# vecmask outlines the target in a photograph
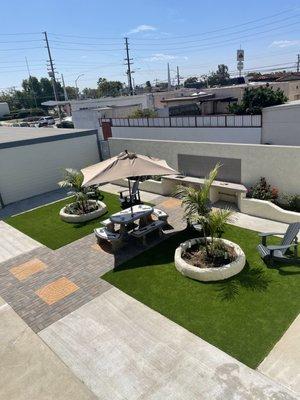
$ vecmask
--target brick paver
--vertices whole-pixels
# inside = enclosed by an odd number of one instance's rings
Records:
[[[10,269],[10,271],[18,280],[22,280],[26,279],[34,274],[43,270],[47,267],[46,264],[37,258],[34,258],[24,263]]]
[[[36,293],[43,301],[49,305],[51,305],[59,301],[79,289],[79,287],[68,279],[64,277],[59,279],[52,282],[37,290]]]
[[[111,288],[110,284],[100,278],[104,273],[145,250],[145,246],[132,239],[114,254],[98,247],[94,235],[92,234],[85,237],[54,251],[44,246],[39,247],[31,251],[4,262],[0,264],[0,294],[35,332],[38,332]],[[170,226],[166,227],[163,238],[153,235],[147,247],[153,246],[185,227],[180,207],[173,204],[172,208],[163,207],[162,203],[157,205],[160,209],[164,209],[169,215]],[[73,289],[76,285],[76,290],[68,292],[64,297],[57,296],[54,301],[45,302],[39,295],[42,288],[49,287],[56,281],[61,282],[62,277],[71,282]],[[12,272],[22,265],[25,271],[24,264],[33,268],[34,260],[38,260],[47,267],[43,269],[37,270],[25,279],[19,280]],[[67,293],[66,280],[64,285],[57,293]],[[158,200],[165,200],[165,197]]]

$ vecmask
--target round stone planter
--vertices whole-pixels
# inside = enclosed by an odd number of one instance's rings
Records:
[[[215,268],[202,268],[196,267],[188,263],[182,259],[181,255],[184,250],[190,247],[195,244],[200,243],[204,243],[205,238],[195,238],[187,241],[183,243],[176,249],[175,254],[175,266],[178,271],[183,275],[196,280],[203,281],[214,281],[223,280],[231,277],[237,274],[244,268],[246,261],[245,255],[242,249],[236,244],[228,240],[224,239],[220,239],[226,244],[233,247],[237,255],[237,259],[232,262],[221,267]]]
[[[106,204],[100,201],[93,200],[89,200],[89,203],[92,204],[97,203],[98,207],[98,209],[89,213],[85,214],[76,215],[74,214],[69,214],[65,212],[66,208],[66,206],[61,209],[59,214],[61,219],[65,222],[72,223],[81,223],[86,222],[90,220],[95,219],[99,217],[104,214],[107,210]]]

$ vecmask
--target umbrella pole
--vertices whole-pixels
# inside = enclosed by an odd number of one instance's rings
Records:
[[[131,216],[133,216],[133,209],[132,204],[132,200],[131,185],[129,177],[128,179],[128,186],[129,192],[130,204],[131,212]]]

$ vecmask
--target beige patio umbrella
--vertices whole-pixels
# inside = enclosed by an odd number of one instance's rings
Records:
[[[116,156],[96,164],[92,165],[81,170],[84,176],[83,186],[88,186],[110,182],[123,178],[127,178],[128,182],[130,197],[131,198],[130,178],[151,175],[164,175],[177,174],[178,172],[170,167],[165,160],[162,160],[148,156],[129,152],[126,149],[125,151]]]

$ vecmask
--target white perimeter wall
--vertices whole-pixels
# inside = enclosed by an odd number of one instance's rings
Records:
[[[296,193],[300,193],[300,146],[276,146],[260,145],[238,144],[208,143],[181,141],[172,141],[129,139],[121,139],[113,138],[109,140],[111,156],[115,155],[126,149],[140,153],[164,159],[172,166],[177,169],[178,167],[178,154],[196,155],[231,158],[241,159],[241,180],[244,185],[249,187],[255,183],[261,176],[265,176],[270,183],[278,188],[281,192]]]
[[[262,139],[262,143],[268,143],[278,145],[284,144],[285,145],[293,145],[300,146],[300,101],[298,105],[287,105],[267,108],[263,109],[263,118]]]
[[[133,138],[142,139],[190,141],[209,142],[236,143],[248,143],[257,144],[261,143],[261,127],[252,128],[233,127],[227,128],[222,127],[212,128],[213,127],[205,128],[193,127],[177,128],[161,127],[157,128],[145,127],[112,127],[112,136],[116,138]]]
[[[62,180],[63,172],[64,168],[73,168],[80,169],[94,163],[99,162],[99,157],[97,143],[95,134],[88,136],[78,137],[70,139],[54,141],[4,149],[0,149],[0,192],[5,204],[13,202],[53,190],[58,189],[57,181]]]

